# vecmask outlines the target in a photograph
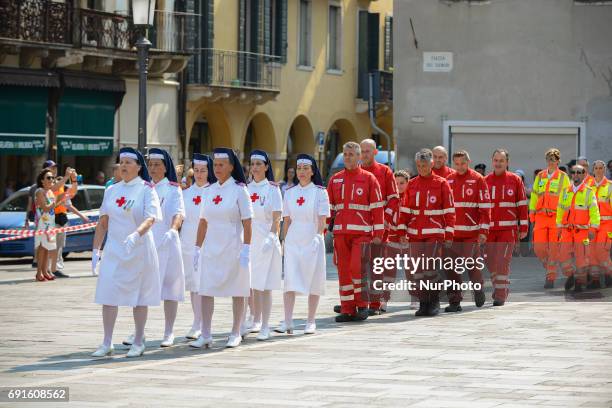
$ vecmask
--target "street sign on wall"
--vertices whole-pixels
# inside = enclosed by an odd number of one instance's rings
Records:
[[[453,52],[423,52],[423,72],[448,72],[452,71],[453,67]]]

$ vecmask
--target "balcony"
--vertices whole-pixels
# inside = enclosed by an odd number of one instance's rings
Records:
[[[392,108],[393,98],[393,73],[391,72],[378,70],[372,72],[374,73],[373,96],[374,103],[377,107],[381,107],[385,110]],[[367,112],[369,95],[369,76],[364,75],[360,80],[360,86],[358,87],[357,104],[357,112],[362,113]]]
[[[19,63],[22,68],[33,66],[34,58],[39,57],[43,68],[58,68],[81,64],[84,70],[129,75],[137,75],[137,58],[135,44],[138,33],[130,16],[89,9],[71,8],[71,2],[62,3],[51,0],[0,0],[0,60],[6,55],[19,55]],[[165,73],[176,73],[184,68],[192,54],[188,51],[189,35],[195,35],[188,27],[196,16],[195,14],[156,11],[154,25],[148,32],[148,37],[152,43],[150,51],[149,72],[151,76],[159,76]]]
[[[188,69],[189,99],[193,100],[201,97],[217,99],[222,98],[236,99],[241,102],[247,103],[251,102],[262,103],[275,97],[280,91],[281,64],[280,57],[276,56],[246,52],[204,48],[195,50],[195,56]]]

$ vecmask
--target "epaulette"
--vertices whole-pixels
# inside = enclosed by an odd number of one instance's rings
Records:
[[[270,184],[277,187],[279,186],[279,183],[278,183],[274,181],[269,181],[269,185]]]
[[[177,182],[169,181],[169,184],[173,186],[179,186],[181,185]]]
[[[321,185],[322,186],[318,185],[314,185],[318,188],[321,189],[326,189],[326,187]]]
[[[242,182],[236,180],[235,183],[240,186],[246,186],[246,184]]]
[[[292,186],[288,188],[286,189],[289,190],[297,186],[299,184],[296,184]]]
[[[148,181],[145,181],[143,180],[144,185],[146,185],[150,187],[150,188],[154,188],[154,184]]]

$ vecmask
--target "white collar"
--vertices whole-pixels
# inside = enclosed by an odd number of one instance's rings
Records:
[[[137,176],[128,182],[124,182],[126,181],[122,180],[122,183],[129,186],[135,185],[142,182],[144,180],[139,176]]]
[[[250,184],[257,186],[263,186],[267,184],[269,184],[269,180],[266,178],[265,177],[262,181],[258,182],[257,182],[254,180],[252,180]]]
[[[157,183],[154,183],[156,187],[157,186],[164,185],[164,184],[168,184],[169,183],[169,179],[168,181],[167,177],[165,177]]]
[[[299,188],[304,190],[309,189],[313,186],[314,186],[314,184],[311,180],[311,182],[305,186],[302,186],[302,185],[298,183],[297,185]]]
[[[222,188],[226,187],[228,185],[233,185],[235,184],[235,180],[231,175],[222,185],[219,180],[215,183],[217,184]]]

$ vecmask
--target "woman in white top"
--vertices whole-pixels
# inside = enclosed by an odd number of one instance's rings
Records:
[[[153,234],[158,253],[161,279],[161,299],[164,303],[165,329],[161,347],[171,347],[174,343],[173,329],[178,309],[178,303],[184,300],[185,280],[179,232],[185,215],[184,203],[181,189],[172,159],[166,150],[155,148],[151,148],[148,154],[148,169],[160,202],[163,220],[152,227]]]
[[[254,322],[250,332],[259,332],[257,340],[267,340],[270,334],[269,321],[272,304],[272,290],[280,290],[282,273],[282,258],[281,247],[278,234],[282,209],[282,199],[280,189],[274,181],[274,176],[271,164],[266,152],[261,150],[254,150],[250,156],[250,170],[254,180],[247,185],[254,214],[252,225],[253,234],[252,239],[251,278],[251,284],[254,307]]]
[[[100,216],[93,243],[92,268],[94,272],[100,259],[101,247],[105,236],[108,232],[96,287],[95,302],[102,305],[104,332],[104,341],[91,356],[102,357],[113,353],[112,336],[119,306],[129,306],[133,308],[135,327],[134,339],[127,356],[134,357],[142,355],[144,351],[144,330],[149,306],[158,306],[160,301],[160,277],[157,253],[151,228],[154,223],[162,219],[159,200],[149,177],[144,159],[140,153],[132,148],[121,148],[120,153],[120,169],[123,180],[106,190],[100,210]]]
[[[324,233],[326,226],[326,220],[330,215],[329,199],[315,160],[311,155],[299,154],[297,160],[297,173],[299,184],[285,191],[283,207],[284,255],[284,307],[285,319],[282,325],[274,331],[293,333],[293,312],[296,293],[308,295],[308,316],[304,334],[314,334],[316,330],[315,315],[320,297],[324,292],[326,277],[326,271]]]
[[[233,325],[226,347],[237,347],[242,341],[241,325],[243,321],[246,300],[250,294],[250,266],[251,222],[253,211],[240,162],[233,150],[226,148],[216,148],[214,152],[214,174],[218,181],[207,188],[206,200],[202,204],[193,263],[198,264],[200,269],[200,280],[199,293],[202,297],[202,333],[199,339],[189,345],[198,348],[212,345],[211,325],[214,306],[214,297],[233,297]]]
[[[193,176],[195,182],[188,188],[183,191],[183,199],[185,207],[185,219],[182,225],[180,235],[182,248],[183,266],[185,274],[185,289],[190,292],[191,303],[194,317],[191,328],[185,337],[188,339],[194,340],[198,339],[201,333],[201,298],[198,293],[200,278],[199,272],[197,266],[193,264],[194,248],[196,240],[200,217],[200,210],[205,199],[208,186],[217,181],[213,174],[212,161],[206,154],[194,153],[192,164]]]

